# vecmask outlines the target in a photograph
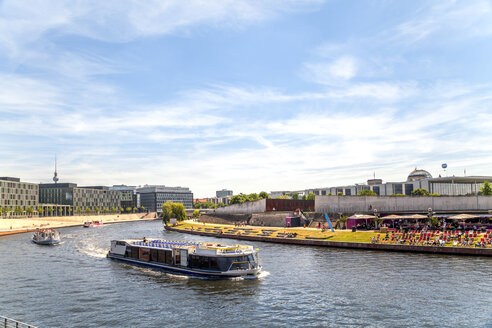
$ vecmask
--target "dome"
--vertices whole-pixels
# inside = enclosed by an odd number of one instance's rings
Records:
[[[420,180],[432,178],[432,176],[428,171],[415,168],[415,170],[411,172],[408,176],[407,181],[418,181]]]

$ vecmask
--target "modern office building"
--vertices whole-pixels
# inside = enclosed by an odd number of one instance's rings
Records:
[[[39,189],[37,184],[33,183],[21,182],[19,178],[7,177],[0,177],[0,207],[2,207],[2,216],[23,216],[27,213],[31,214],[37,212],[38,202],[38,195]]]
[[[109,190],[113,190],[118,191],[121,195],[121,206],[125,209],[130,208],[140,208],[140,203],[139,194],[137,194],[136,190],[136,186],[116,185],[111,186],[113,187],[109,187]]]
[[[233,191],[232,190],[222,189],[223,190],[216,191],[216,197],[218,198],[231,196],[233,195]]]
[[[95,211],[97,207],[101,212],[106,208],[109,212],[113,207],[119,209],[121,205],[121,195],[118,191],[110,190],[106,186],[79,187],[73,183],[50,183],[48,184],[39,184],[39,203],[51,205],[67,205],[72,208],[72,214],[76,214],[79,212],[85,212],[88,210]]]
[[[170,201],[176,203],[182,203],[186,209],[193,209],[193,194],[188,187],[167,187],[163,185],[146,185],[137,189],[137,192],[140,196],[140,205],[145,207],[148,210],[153,212],[156,211],[162,211],[162,206],[165,202]]]

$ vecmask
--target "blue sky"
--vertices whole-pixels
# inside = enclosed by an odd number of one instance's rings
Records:
[[[272,0],[174,1],[0,1],[0,175],[21,177],[23,181],[46,182],[52,178],[54,158],[57,154],[60,180],[81,185],[156,184],[190,187],[197,197],[213,196],[218,189],[231,188],[235,193],[298,189],[360,183],[375,175],[386,181],[402,181],[414,167],[425,168],[437,177],[442,163],[448,163],[448,174],[492,175],[492,1],[374,1]]]

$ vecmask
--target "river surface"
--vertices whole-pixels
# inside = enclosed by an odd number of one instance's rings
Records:
[[[135,266],[105,258],[111,239],[150,237],[183,240],[211,241],[216,239],[164,231],[161,223],[156,221],[106,225],[102,227],[85,229],[81,227],[59,229],[64,243],[54,247],[36,245],[30,242],[31,234],[14,235],[0,238],[0,314],[41,327],[386,327],[492,327],[492,259],[483,257],[451,256],[339,249],[242,241],[236,243],[250,244],[260,249],[264,272],[259,279],[241,279],[217,280],[184,276]]]

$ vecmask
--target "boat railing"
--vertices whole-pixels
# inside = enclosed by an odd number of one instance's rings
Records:
[[[2,316],[0,316],[0,328],[36,328],[38,327],[28,324],[12,319]]]

